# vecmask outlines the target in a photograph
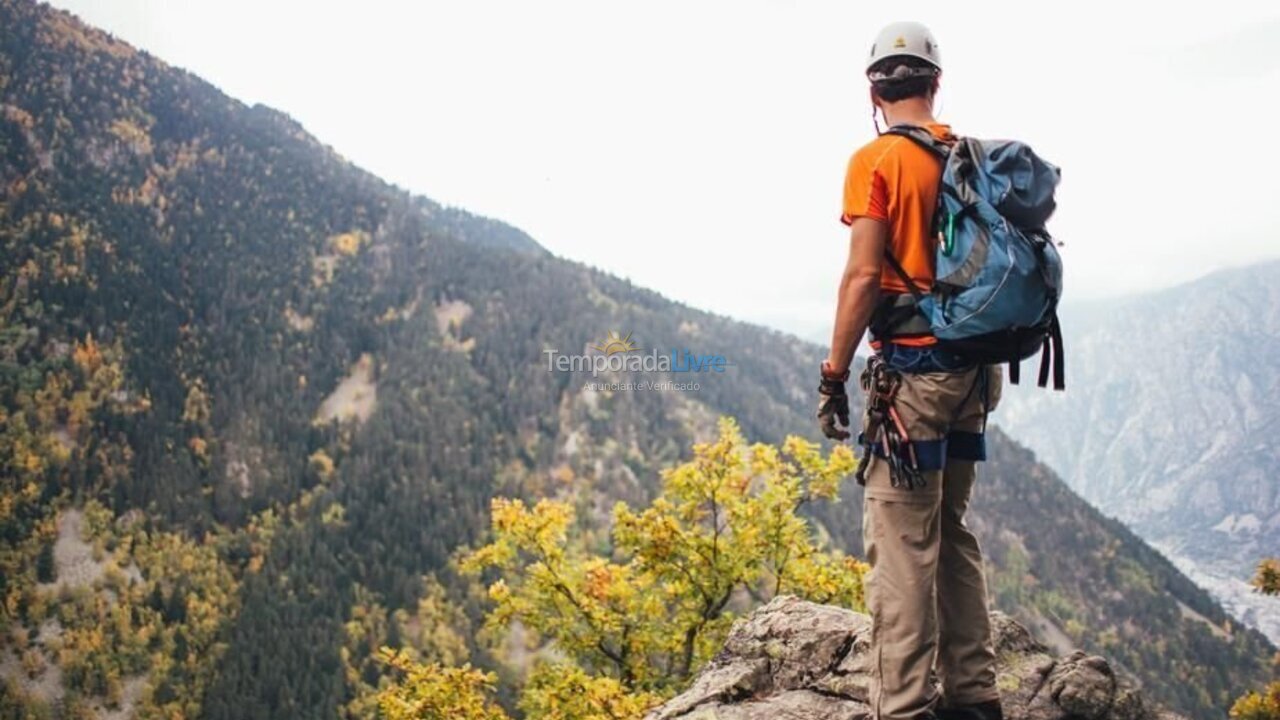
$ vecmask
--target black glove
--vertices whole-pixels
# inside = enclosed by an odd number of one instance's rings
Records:
[[[843,440],[850,438],[850,434],[846,429],[849,425],[849,406],[845,386],[849,374],[847,370],[842,373],[834,373],[825,361],[822,368],[819,390],[820,403],[817,414],[823,434],[830,439]]]

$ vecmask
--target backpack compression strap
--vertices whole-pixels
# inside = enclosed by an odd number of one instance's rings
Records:
[[[1055,312],[1050,322],[1047,334],[1043,342],[1041,350],[1041,362],[1037,382],[1038,387],[1044,388],[1048,386],[1050,372],[1052,372],[1054,390],[1060,391],[1065,390],[1065,362],[1064,343],[1060,324]],[[1020,361],[1009,361],[1009,382],[1015,385],[1020,383]]]
[[[1065,389],[1065,367],[1064,344],[1059,322],[1056,313],[1050,322],[1049,334],[1046,338],[1041,353],[1041,363],[1037,385],[1042,388],[1047,386],[1050,372],[1050,365],[1052,364],[1054,390],[1060,391]]]

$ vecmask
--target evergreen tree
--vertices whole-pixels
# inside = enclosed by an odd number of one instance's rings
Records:
[[[43,583],[54,583],[57,579],[57,568],[55,559],[53,543],[49,542],[42,545],[36,561],[36,571],[37,581]]]

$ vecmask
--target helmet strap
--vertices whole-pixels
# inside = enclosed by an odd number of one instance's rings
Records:
[[[878,106],[875,100],[875,92],[872,88],[870,92],[871,110],[871,115],[875,131],[877,136],[880,136],[884,134],[880,127],[879,121],[877,116]]]

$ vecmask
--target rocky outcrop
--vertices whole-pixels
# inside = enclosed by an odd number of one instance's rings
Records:
[[[645,720],[860,720],[871,716],[867,703],[869,683],[870,619],[865,615],[839,608],[811,603],[790,596],[777,598],[734,625],[722,651],[705,667],[688,690],[651,712]],[[1180,717],[1164,710],[1145,698],[1132,680],[1113,669],[1105,659],[1079,652],[1056,658],[1023,627],[1002,613],[993,613],[999,680],[1006,718],[1021,720],[1176,720]]]

